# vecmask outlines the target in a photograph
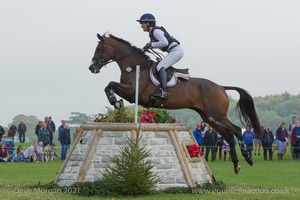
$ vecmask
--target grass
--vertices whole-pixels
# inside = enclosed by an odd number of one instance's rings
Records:
[[[139,200],[153,200],[160,199],[164,200],[170,199],[174,200],[217,199],[279,199],[299,199],[300,191],[299,187],[300,173],[298,172],[300,168],[300,161],[296,161],[291,159],[289,150],[282,161],[278,161],[275,154],[273,161],[264,161],[262,155],[258,156],[254,156],[255,161],[253,167],[249,166],[242,158],[239,154],[241,169],[239,174],[235,175],[233,171],[233,166],[231,162],[217,161],[208,163],[217,180],[222,180],[228,187],[224,193],[206,193],[190,194],[159,194],[146,196],[132,197],[116,197],[117,200],[121,199],[126,200],[132,199]],[[39,189],[38,184],[46,184],[53,181],[64,161],[55,161],[44,163],[0,163],[0,194],[7,199],[86,199],[87,197],[80,196],[68,193],[68,191],[58,190],[47,190]],[[111,197],[89,197],[89,199],[111,199]]]

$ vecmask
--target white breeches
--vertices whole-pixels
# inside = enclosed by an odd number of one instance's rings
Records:
[[[157,71],[159,71],[163,66],[166,69],[176,63],[182,58],[184,53],[183,48],[179,45],[170,50],[172,51],[170,51],[158,64],[157,67]]]

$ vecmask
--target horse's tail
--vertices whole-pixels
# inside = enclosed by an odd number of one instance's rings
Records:
[[[241,88],[237,87],[228,86],[224,86],[222,87],[226,90],[235,90],[239,93],[240,97],[239,101],[238,101],[236,106],[236,110],[238,110],[239,116],[241,121],[243,125],[248,124],[252,126],[254,130],[255,131],[260,135],[261,135],[261,131],[260,124],[255,108],[253,99],[249,93],[245,90]]]

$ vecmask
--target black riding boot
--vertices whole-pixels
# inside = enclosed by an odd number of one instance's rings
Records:
[[[158,96],[158,97],[166,99],[168,97],[167,90],[167,80],[165,68],[161,68],[159,71],[160,83],[160,88],[161,86],[160,92]]]

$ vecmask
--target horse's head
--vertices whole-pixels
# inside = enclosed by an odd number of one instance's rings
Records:
[[[107,45],[105,36],[101,36],[100,34],[97,34],[97,36],[99,40],[98,44],[95,51],[94,55],[92,59],[92,63],[89,67],[89,70],[93,73],[99,73],[101,68],[107,64],[108,64],[112,57],[109,52],[107,48]]]

